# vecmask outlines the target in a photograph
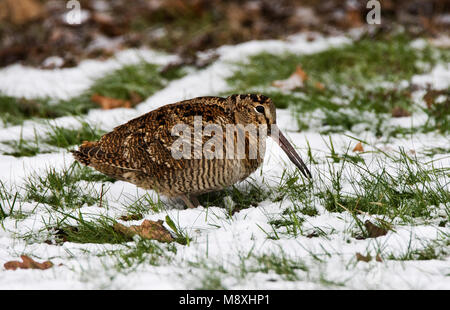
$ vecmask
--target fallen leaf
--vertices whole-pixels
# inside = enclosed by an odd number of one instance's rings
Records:
[[[158,222],[148,220],[144,220],[141,225],[133,225],[128,227],[119,223],[115,223],[113,227],[115,231],[122,233],[127,236],[131,237],[137,234],[143,238],[148,239],[156,240],[162,242],[171,242],[175,240],[170,233],[163,225],[163,220],[156,221]]]
[[[4,264],[4,268],[7,270],[15,270],[19,268],[22,269],[38,269],[43,270],[51,268],[53,265],[53,263],[49,261],[46,261],[42,263],[39,263],[35,261],[31,258],[25,255],[21,255],[21,258],[23,262],[17,261],[10,261]]]
[[[44,12],[42,3],[38,1],[34,0],[0,0],[0,20],[6,19],[10,21],[16,25],[22,25],[28,22],[38,18],[42,17]]]
[[[117,108],[131,108],[132,106],[131,102],[128,100],[117,99],[99,95],[98,94],[94,94],[93,96],[92,94],[91,100],[99,105],[102,109],[107,110]]]
[[[359,27],[363,25],[363,22],[361,16],[361,12],[357,9],[351,9],[347,11],[346,18],[347,25],[350,27]]]
[[[106,13],[101,13],[95,12],[97,13],[92,14],[92,20],[99,25],[99,27],[102,31],[103,32],[110,36],[118,36],[123,34],[124,32],[123,27],[121,27],[120,23],[117,23],[117,19],[114,19],[114,17]]]
[[[315,231],[311,233],[306,236],[308,238],[319,237],[319,234]]]
[[[379,227],[372,223],[368,220],[366,220],[364,224],[367,230],[369,239],[370,238],[375,238],[377,237],[386,235],[388,231],[386,229]]]
[[[318,82],[317,81],[314,85],[316,89],[320,90],[322,90],[320,91],[325,90],[325,85],[322,83]]]
[[[295,70],[294,74],[298,75],[303,79],[301,80],[305,81],[309,78],[308,77],[306,73],[301,67],[301,66],[298,65],[296,68],[296,72]]]
[[[279,88],[283,90],[290,91],[298,88],[302,88],[304,86],[304,82],[308,79],[307,75],[300,66],[297,66],[296,71],[287,79],[283,80],[279,80],[273,81],[272,85]]]
[[[441,90],[429,89],[428,90],[423,97],[423,101],[424,100],[426,104],[428,109],[433,108],[431,107],[435,104],[435,100],[436,100],[438,96],[447,94],[445,90]]]
[[[357,252],[356,255],[356,259],[357,261],[361,261],[368,262],[372,260],[372,258],[369,253],[367,256],[362,255],[361,253]]]
[[[361,142],[360,142],[354,147],[353,152],[364,152],[364,150]]]
[[[401,107],[396,107],[392,109],[391,114],[392,116],[397,118],[400,117],[404,117],[411,116],[411,114],[410,112],[406,110]]]
[[[129,95],[132,106],[134,106],[143,101],[143,99],[141,95],[136,92],[130,90]]]

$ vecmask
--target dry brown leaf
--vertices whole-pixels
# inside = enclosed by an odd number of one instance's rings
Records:
[[[367,230],[369,239],[370,238],[377,238],[377,237],[386,235],[388,231],[384,228],[379,227],[372,223],[368,220],[366,220],[364,224]]]
[[[124,33],[123,26],[122,28],[119,21],[119,24],[116,18],[115,20],[113,16],[112,16],[107,13],[101,12],[103,13],[97,12],[93,14],[92,13],[91,19],[96,23],[97,23],[101,30],[108,35],[113,36],[119,36],[123,34]]]
[[[319,234],[315,231],[311,233],[306,236],[308,238],[319,237]]]
[[[383,262],[383,261],[379,253],[376,255],[376,261],[379,262]]]
[[[301,67],[299,64],[296,68],[296,71],[293,73],[301,77],[302,79],[302,81],[306,81],[308,78],[307,74],[306,73]]]
[[[128,100],[117,99],[99,95],[97,94],[93,94],[91,98],[91,100],[99,105],[102,109],[106,110],[118,108],[131,108],[132,106],[131,102]]]
[[[318,82],[317,81],[314,85],[316,89],[320,90],[322,90],[320,91],[325,90],[325,85],[322,83]]]
[[[49,261],[46,261],[42,263],[39,263],[35,261],[31,258],[25,255],[21,255],[21,258],[23,262],[17,261],[10,261],[4,264],[4,268],[7,270],[15,270],[19,268],[22,269],[38,269],[43,270],[51,268],[53,265],[53,263]]]
[[[122,233],[127,236],[131,237],[137,234],[143,238],[148,239],[156,240],[162,242],[171,242],[175,240],[170,233],[163,225],[163,220],[156,221],[158,222],[148,220],[144,220],[141,225],[133,225],[129,227],[116,222],[113,227],[115,231]]]
[[[302,66],[297,66],[296,71],[287,79],[283,80],[279,80],[273,81],[272,85],[279,88],[283,90],[290,91],[298,88],[302,88],[304,86],[304,82],[306,81],[308,77],[301,67]]]
[[[369,253],[367,256],[362,255],[361,253],[357,252],[356,255],[356,260],[358,261],[362,261],[367,262],[371,261],[372,258]]]
[[[435,103],[435,101],[439,95],[444,95],[446,94],[446,90],[442,90],[428,89],[428,90],[423,97],[424,102],[425,101],[428,108],[429,110]]]
[[[364,152],[364,150],[361,142],[360,142],[354,147],[353,152]]]
[[[21,25],[38,18],[43,16],[44,13],[43,6],[39,1],[33,0],[0,0],[0,20],[6,19],[13,23],[17,25]]]
[[[427,91],[423,97],[423,99],[426,103],[428,109],[430,109],[434,103],[436,97],[435,92],[436,91],[430,90],[428,91]]]
[[[134,106],[143,101],[143,100],[142,96],[139,93],[132,91],[129,92],[130,99],[132,106]]]
[[[411,116],[411,114],[410,112],[406,110],[401,107],[396,107],[392,109],[391,114],[392,116],[397,118],[400,117],[404,117]]]
[[[360,12],[358,9],[350,9],[352,10],[348,10],[346,16],[346,21],[349,27],[359,27],[363,25],[363,23]]]

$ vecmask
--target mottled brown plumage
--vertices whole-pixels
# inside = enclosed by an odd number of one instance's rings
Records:
[[[246,178],[260,166],[263,161],[265,146],[253,159],[248,158],[249,148],[259,143],[254,136],[245,133],[245,142],[246,158],[227,158],[225,126],[239,124],[245,125],[254,124],[258,129],[262,125],[268,125],[270,135],[270,125],[276,126],[276,109],[270,98],[262,95],[249,94],[247,95],[233,95],[226,98],[216,97],[200,97],[167,105],[143,115],[115,128],[112,132],[105,134],[98,142],[85,142],[73,154],[78,161],[116,179],[130,182],[145,189],[153,189],[160,193],[169,197],[181,197],[190,208],[199,205],[196,195],[222,189]],[[206,144],[213,136],[223,140],[223,158],[208,159],[201,148],[192,147],[191,158],[173,158],[171,148],[180,135],[172,135],[172,127],[177,124],[185,124],[194,132],[194,116],[201,116],[202,126],[214,124],[223,128],[223,135],[204,135],[198,140],[210,153],[216,151],[213,147],[207,148]],[[281,133],[278,143],[304,174],[310,176],[310,172]],[[233,145],[237,144],[237,136],[233,135]],[[190,136],[185,138],[194,141]]]

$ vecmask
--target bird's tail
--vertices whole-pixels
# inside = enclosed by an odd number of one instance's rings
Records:
[[[90,159],[91,156],[89,155],[91,151],[97,147],[96,145],[97,143],[95,142],[83,141],[82,145],[80,146],[78,151],[74,150],[69,151],[73,154],[73,155],[76,160],[83,164],[87,166],[89,166],[91,162]]]

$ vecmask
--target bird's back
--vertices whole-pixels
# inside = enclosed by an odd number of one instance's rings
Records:
[[[130,182],[147,189],[154,189],[168,196],[176,196],[188,193],[196,194],[221,189],[245,178],[255,170],[262,162],[262,156],[255,159],[243,159],[233,158],[227,159],[226,152],[226,135],[222,133],[223,158],[206,159],[203,152],[203,147],[212,137],[202,134],[199,148],[193,145],[189,158],[174,158],[172,151],[173,146],[181,135],[172,135],[172,130],[175,125],[185,126],[194,133],[196,116],[201,116],[202,130],[206,126],[214,124],[224,129],[228,125],[235,125],[236,120],[225,99],[218,97],[200,97],[167,105],[143,115],[115,128],[112,132],[105,134],[98,142],[86,142],[81,145],[78,151],[73,152],[75,157],[78,161],[114,178]],[[201,152],[200,157],[197,150]]]

